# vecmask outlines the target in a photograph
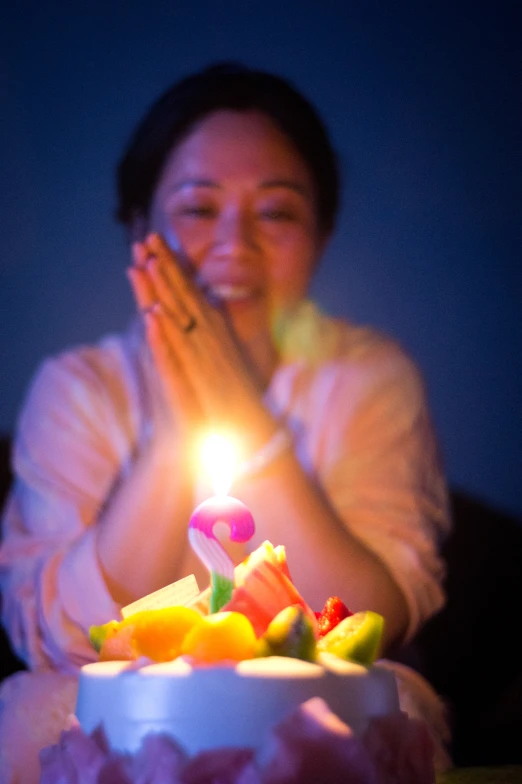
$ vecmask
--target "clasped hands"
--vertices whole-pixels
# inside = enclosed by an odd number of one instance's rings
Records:
[[[127,270],[138,308],[144,316],[146,335],[156,369],[159,375],[165,398],[175,420],[187,430],[204,427],[234,428],[244,436],[247,431],[251,441],[247,448],[256,449],[276,432],[277,423],[263,405],[261,385],[257,380],[255,370],[242,348],[224,311],[219,305],[210,302],[190,274],[182,268],[176,256],[159,235],[151,234],[142,242],[134,243],[132,249],[134,265]]]

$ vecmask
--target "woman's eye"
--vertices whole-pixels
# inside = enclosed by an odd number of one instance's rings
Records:
[[[210,206],[204,206],[193,205],[189,206],[184,206],[178,210],[178,214],[188,217],[201,218],[207,219],[215,217],[216,213],[216,209]]]
[[[277,208],[268,208],[260,211],[260,215],[264,220],[275,221],[290,221],[294,220],[294,215],[288,210]]]

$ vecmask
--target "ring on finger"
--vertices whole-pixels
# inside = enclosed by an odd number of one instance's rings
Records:
[[[190,316],[190,317],[186,324],[181,327],[182,331],[186,334],[190,333],[197,325],[197,322],[194,316]]]

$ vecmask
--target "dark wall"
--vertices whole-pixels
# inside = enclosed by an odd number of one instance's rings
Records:
[[[215,59],[234,58],[287,75],[317,103],[329,126],[344,168],[347,187],[341,223],[313,289],[324,309],[386,329],[407,347],[424,370],[451,482],[495,505],[522,514],[521,378],[522,360],[520,241],[520,4],[506,0],[444,3],[310,2],[229,2],[172,0],[140,2],[17,3],[0,30],[1,109],[0,144],[3,175],[0,196],[2,251],[0,255],[2,353],[0,401],[0,430],[11,431],[28,381],[42,356],[96,337],[125,323],[133,308],[123,271],[126,261],[125,240],[113,221],[112,169],[132,126],[148,105],[172,80]]]

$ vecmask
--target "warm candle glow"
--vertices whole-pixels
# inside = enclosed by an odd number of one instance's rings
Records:
[[[211,433],[203,439],[200,450],[201,467],[209,481],[216,495],[227,495],[233,481],[239,465],[239,451],[238,446],[232,438],[221,433]]]

